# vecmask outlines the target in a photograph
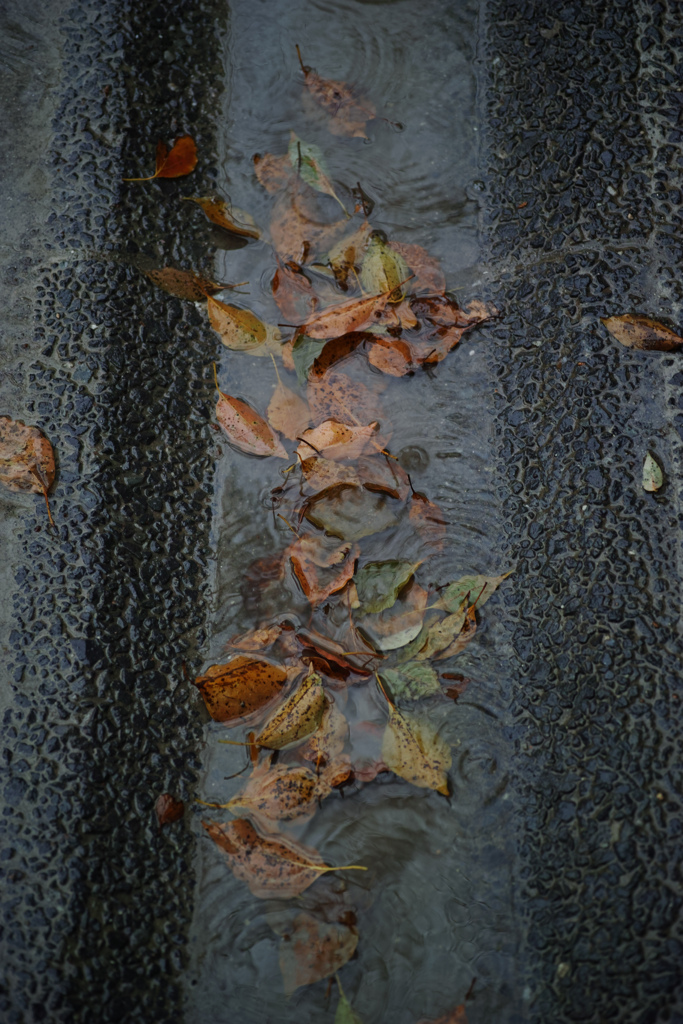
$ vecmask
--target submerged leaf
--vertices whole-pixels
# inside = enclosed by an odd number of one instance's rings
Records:
[[[291,353],[292,358],[299,382],[302,386],[306,383],[311,366],[326,344],[326,340],[314,339],[304,334],[298,336],[294,342]]]
[[[459,635],[465,623],[467,615],[467,601],[464,599],[458,611],[440,620],[429,628],[423,646],[413,656],[415,661],[422,661],[428,659],[450,647],[450,646]]]
[[[328,419],[349,423],[367,422],[377,418],[380,412],[376,391],[342,373],[330,371],[319,380],[313,379],[308,382],[307,394],[314,422],[319,424],[321,420]]]
[[[449,746],[438,734],[429,722],[408,716],[392,705],[382,744],[382,758],[390,770],[416,786],[433,789],[448,796],[448,785],[447,772],[451,764],[451,752]]]
[[[312,762],[318,767],[321,763],[329,764],[335,761],[342,752],[349,735],[349,723],[335,702],[330,702],[323,716],[320,726],[297,750],[297,758]]]
[[[368,616],[363,620],[362,629],[382,651],[398,650],[411,643],[421,632],[428,593],[414,581],[411,585],[406,587],[393,606],[375,616]]]
[[[461,608],[462,603],[469,595],[471,602],[476,602],[478,608],[482,608],[500,585],[513,571],[513,570],[499,576],[473,575],[465,576],[456,581],[449,584],[442,592],[439,601],[436,606],[444,609],[449,612],[454,612]]]
[[[288,548],[286,553],[289,557],[294,574],[310,604],[317,604],[343,588],[352,577],[359,549],[348,542],[331,547],[324,536],[302,536]]]
[[[258,819],[264,819],[268,825],[278,821],[295,821],[302,822],[313,816],[320,801],[330,794],[331,788],[323,779],[308,768],[281,764],[273,765],[265,762],[253,770],[243,790],[225,806],[234,813],[244,811]]]
[[[268,626],[250,630],[231,638],[227,645],[234,648],[247,651],[255,651],[267,649],[279,638],[282,632],[282,627],[278,624]]]
[[[364,255],[361,271],[361,283],[365,291],[375,294],[389,292],[391,302],[401,302],[405,293],[399,287],[406,282],[410,275],[407,264],[401,255],[381,239],[380,235],[374,235],[370,241]]]
[[[410,271],[415,275],[411,283],[411,292],[418,294],[424,294],[437,295],[445,290],[445,278],[439,263],[435,258],[430,256],[424,248],[416,244],[409,244],[390,241],[388,246],[402,257]]]
[[[173,823],[179,820],[183,817],[185,809],[184,802],[167,793],[162,793],[157,799],[155,805],[155,813],[160,828],[167,824]]]
[[[387,337],[379,337],[367,346],[369,363],[388,375],[399,377],[404,376],[413,370],[413,355],[410,345],[403,340]]]
[[[297,449],[298,457],[303,460],[314,454],[334,461],[354,458],[361,454],[375,435],[378,425],[376,421],[366,426],[354,426],[329,419],[306,431],[301,436],[301,442]]]
[[[663,484],[663,473],[662,469],[652,455],[648,452],[645,458],[643,466],[642,483],[643,488],[649,492],[655,492],[661,488]]]
[[[345,209],[342,202],[336,194],[327,173],[322,152],[317,146],[304,142],[297,137],[295,133],[291,131],[288,152],[291,165],[299,174],[304,182],[316,190],[331,196]]]
[[[396,601],[400,592],[413,576],[419,564],[398,560],[369,562],[357,570],[354,579],[360,603],[358,610],[359,615],[381,612],[392,607]]]
[[[283,934],[279,954],[280,966],[284,982],[285,995],[290,996],[299,986],[311,984],[332,975],[350,959],[358,943],[358,934],[354,928],[338,922],[328,922],[303,911],[295,916],[291,929]]]
[[[356,99],[352,90],[343,82],[324,79],[311,67],[304,65],[297,46],[300,65],[305,77],[305,84],[311,96],[331,117],[329,128],[332,134],[367,138],[365,131],[366,122],[375,117],[375,109],[369,101],[360,102]]]
[[[393,699],[417,699],[433,695],[441,692],[441,687],[437,673],[430,665],[417,662],[408,662],[399,668],[393,669],[380,669],[380,677],[389,685]]]
[[[267,419],[272,426],[290,440],[294,440],[300,436],[310,423],[311,415],[308,403],[279,380],[267,409]]]
[[[311,205],[306,196],[302,197],[288,190],[279,196],[273,208],[270,225],[270,231],[272,243],[278,255],[285,261],[291,260],[297,264],[304,264],[318,252],[329,248],[346,226],[346,220],[327,222]],[[316,196],[304,184],[310,196]]]
[[[305,507],[305,516],[310,522],[342,540],[358,540],[396,525],[397,520],[385,496],[371,493],[364,488],[351,484],[341,483],[327,488],[310,499]]]
[[[170,267],[144,271],[145,275],[156,285],[170,294],[189,301],[200,302],[206,300],[207,296],[220,291],[227,286],[223,284],[216,283],[193,272]]]
[[[263,457],[274,455],[288,460],[287,452],[266,421],[248,405],[239,399],[220,392],[216,408],[217,419],[233,445],[241,451],[250,454]]]
[[[290,261],[286,263],[280,262],[274,273],[271,284],[272,294],[282,314],[287,322],[298,321],[302,315],[306,315],[314,309],[317,301],[311,283],[298,265]]]
[[[601,318],[604,325],[611,334],[624,346],[647,351],[670,351],[679,349],[683,344],[683,338],[667,327],[659,322],[637,314],[626,314],[607,318]]]
[[[472,604],[467,609],[464,623],[460,631],[451,644],[444,650],[437,654],[437,660],[442,660],[453,657],[459,654],[475,636],[477,630],[476,611],[476,605]]]
[[[334,1024],[363,1024],[362,1020],[356,1013],[351,1004],[347,999],[337,975],[337,981],[339,989],[339,1001],[335,1015]]]
[[[259,240],[260,234],[252,218],[244,212],[231,209],[227,202],[216,195],[206,197],[186,197],[188,201],[192,201],[201,207],[206,216],[211,222],[235,235]]]
[[[201,693],[211,717],[218,722],[235,722],[267,707],[280,695],[287,679],[287,670],[262,658],[239,655],[226,663],[212,666],[195,680],[195,684]]]
[[[337,282],[345,291],[349,275],[355,267],[361,265],[365,251],[368,245],[372,229],[368,221],[364,220],[362,224],[351,234],[345,236],[336,243],[327,254],[327,261],[332,269]]]
[[[255,740],[258,745],[272,749],[281,749],[302,740],[318,728],[328,704],[328,699],[324,691],[320,677],[312,672],[300,684],[297,688],[268,721]]]
[[[219,335],[223,344],[229,349],[263,355],[279,351],[280,331],[276,328],[265,324],[251,311],[228,304],[209,296],[207,300],[208,315],[212,327]]]

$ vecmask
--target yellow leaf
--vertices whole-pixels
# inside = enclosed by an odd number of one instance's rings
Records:
[[[392,705],[382,744],[382,758],[389,769],[416,786],[433,789],[448,796],[448,785],[447,772],[451,764],[451,753],[449,747],[428,722],[420,719],[409,718]]]

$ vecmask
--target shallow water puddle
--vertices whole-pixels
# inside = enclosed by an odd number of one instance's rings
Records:
[[[320,673],[323,706],[311,697],[315,731],[307,738],[263,725],[286,698],[277,694],[243,726],[208,725],[203,800],[234,809],[199,808],[210,833],[201,840],[187,1020],[193,1021],[334,1021],[341,995],[325,980],[304,983],[337,967],[345,995],[364,1024],[407,1024],[441,1016],[465,1001],[469,1021],[512,1020],[514,931],[511,903],[503,639],[496,621],[497,598],[478,610],[477,636],[452,659],[432,660],[449,647],[435,636],[446,620],[475,603],[481,587],[444,606],[444,585],[469,573],[505,573],[497,555],[493,484],[488,448],[488,396],[481,331],[468,331],[441,362],[431,352],[455,307],[436,300],[418,265],[403,269],[419,244],[440,263],[449,293],[463,309],[477,297],[476,205],[467,197],[476,176],[474,56],[477,6],[470,3],[279,3],[233,3],[226,52],[224,190],[235,208],[247,211],[280,251],[280,264],[270,243],[216,232],[218,281],[249,283],[221,298],[250,311],[271,327],[264,340],[249,320],[253,346],[272,350],[277,360],[226,350],[218,368],[219,387],[232,401],[225,423],[235,441],[234,415],[250,407],[279,428],[290,459],[248,457],[219,437],[219,483],[215,512],[215,589],[207,667],[245,657],[302,669],[282,690],[299,688],[309,667]],[[351,329],[374,332],[331,350],[335,332],[316,320],[291,352],[291,327],[330,305],[387,291],[378,316]],[[263,795],[262,777],[298,766],[311,790],[309,803],[281,820]],[[361,229],[365,213],[375,236],[362,238],[358,256],[338,260],[336,282],[329,271],[334,244]],[[340,719],[341,746],[309,749],[330,706]],[[354,87],[356,106],[342,96],[336,110],[325,85],[298,65],[297,43],[306,68]],[[269,770],[269,750],[262,749],[253,777],[248,748],[221,743],[244,740],[251,728],[268,748],[286,747]],[[242,318],[237,335],[216,306],[211,319],[232,344],[251,349]],[[275,642],[255,652],[225,647],[237,634],[273,627],[268,637],[248,638],[245,646]],[[290,425],[295,403],[282,386],[309,402],[312,419]],[[254,876],[253,864],[266,857],[266,876],[288,879],[281,889]],[[304,249],[291,210],[306,220],[313,244]],[[321,432],[320,422],[344,419],[346,436]],[[366,869],[323,873],[310,865],[360,865]],[[293,857],[312,885],[291,884]],[[414,372],[401,378],[383,370],[405,368],[406,350]],[[252,824],[238,824],[250,795]],[[267,190],[278,174],[285,179],[279,192]],[[340,448],[371,422],[377,427]],[[271,284],[279,273],[279,309]],[[413,640],[425,623],[434,632]],[[413,303],[395,301],[403,288]]]

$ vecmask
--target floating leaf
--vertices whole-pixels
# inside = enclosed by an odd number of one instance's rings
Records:
[[[414,581],[411,585],[406,587],[393,606],[375,616],[368,616],[363,620],[362,629],[382,651],[399,650],[412,642],[421,633],[428,593]]]
[[[271,214],[270,231],[272,243],[279,257],[286,261],[290,260],[300,265],[305,263],[317,253],[328,249],[346,227],[346,220],[326,222],[319,212],[310,208],[310,203],[297,194],[292,195],[289,190],[278,197]]]
[[[440,607],[449,612],[454,612],[460,609],[463,602],[469,595],[472,601],[476,601],[477,607],[481,608],[494,593],[500,584],[511,574],[512,570],[499,576],[473,575],[465,576],[450,584],[444,589],[436,606]]]
[[[214,282],[191,271],[186,271],[171,267],[143,271],[153,283],[167,292],[180,298],[196,302],[204,301],[210,295],[231,286]]]
[[[408,699],[413,700],[441,693],[441,687],[437,673],[430,665],[418,662],[410,662],[396,669],[380,669],[380,677],[389,685],[393,699]]]
[[[401,255],[387,245],[379,235],[374,235],[367,246],[364,256],[361,269],[361,283],[365,291],[375,294],[389,292],[391,302],[399,302],[403,300],[404,294],[400,287],[410,276],[407,264]]]
[[[366,122],[375,117],[374,107],[367,101],[360,103],[355,97],[351,89],[343,82],[324,79],[312,68],[303,64],[298,46],[297,47],[300,65],[305,77],[305,85],[313,99],[324,109],[331,119],[329,129],[332,134],[367,138],[365,131]]]
[[[267,417],[271,425],[291,440],[297,439],[308,426],[311,420],[310,410],[307,402],[282,383],[276,364],[275,366],[278,383],[271,398],[267,412]]]
[[[287,679],[287,670],[262,658],[239,655],[226,663],[212,666],[195,680],[195,684],[201,693],[211,717],[218,722],[235,722],[267,707],[280,695]]]
[[[279,764],[275,765],[265,762],[254,769],[243,790],[225,806],[234,813],[244,811],[269,825],[279,821],[292,821],[303,822],[313,816],[320,801],[330,794],[332,788],[320,777],[306,767]]]
[[[208,315],[212,327],[219,335],[223,344],[231,350],[248,352],[255,355],[265,355],[279,351],[280,332],[276,327],[265,324],[251,311],[228,304],[209,296],[207,300]]]
[[[647,351],[670,351],[678,349],[683,345],[683,338],[667,327],[659,322],[637,314],[626,314],[607,318],[601,318],[601,321],[610,333],[624,346]]]
[[[362,224],[351,234],[345,236],[334,245],[327,254],[327,261],[332,269],[337,282],[345,291],[349,275],[355,267],[361,265],[365,251],[368,246],[372,229],[368,221],[364,220]]]
[[[369,670],[360,666],[345,653],[345,649],[336,641],[313,630],[302,630],[297,631],[296,638],[302,648],[301,659],[305,660],[308,655],[309,649],[312,653],[320,655],[331,662],[342,671],[342,678],[346,678],[350,672],[366,678],[372,674]]]
[[[330,419],[324,421],[317,426],[304,432],[301,436],[301,442],[296,450],[301,459],[309,458],[312,453],[333,460],[353,459],[362,453],[376,433],[378,425],[376,421],[366,426],[354,426]]]
[[[378,369],[387,374],[398,377],[404,376],[414,370],[411,346],[402,340],[386,337],[380,337],[368,345],[367,350],[369,362]]]
[[[316,356],[309,373],[310,381],[319,382],[328,374],[331,367],[350,356],[368,336],[366,332],[351,332],[326,341],[320,353]]]
[[[317,493],[337,484],[342,483],[358,485],[360,480],[354,468],[350,465],[342,464],[316,456],[300,461],[300,468],[305,484],[305,488],[308,493]]]
[[[356,571],[354,578],[360,604],[357,611],[360,616],[372,613],[379,613],[393,606],[400,592],[413,576],[419,564],[400,560],[369,562]]]
[[[397,500],[405,500],[411,492],[410,481],[408,475],[398,462],[385,454],[365,455],[358,458],[356,465],[358,477],[366,489],[374,492],[387,494]]]
[[[203,822],[203,826],[213,840],[226,855],[228,863],[236,877],[245,882],[255,896],[264,898],[277,897],[284,899],[298,896],[317,880],[322,873],[338,870],[349,870],[349,865],[339,869],[325,864],[316,851],[288,838],[262,835],[247,819],[239,818],[229,823]]]
[[[183,817],[185,808],[183,801],[177,799],[170,794],[164,793],[157,798],[155,805],[155,813],[160,828],[167,824],[173,823],[179,820]]]
[[[243,452],[262,457],[274,455],[288,460],[287,452],[266,421],[253,409],[243,401],[220,392],[216,408],[216,415],[219,423],[234,446]]]
[[[292,166],[306,183],[317,191],[324,193],[335,199],[346,213],[345,207],[335,192],[327,173],[322,152],[317,146],[304,142],[297,137],[295,133],[291,132],[288,150],[289,158]]]
[[[327,488],[307,501],[304,514],[310,522],[342,540],[358,540],[396,525],[397,519],[389,505],[390,500],[382,495],[373,494],[358,486],[343,483]]]
[[[348,961],[355,951],[358,941],[358,934],[354,928],[340,922],[327,922],[306,912],[296,914],[291,927],[284,932],[279,950],[279,961],[284,983],[285,995],[289,996],[300,986],[311,984],[332,975]]]
[[[199,205],[209,220],[213,223],[235,235],[255,239],[260,239],[260,233],[250,215],[243,212],[231,209],[224,199],[213,196],[207,197],[185,197],[189,200]]]
[[[451,764],[451,754],[449,746],[438,734],[431,724],[424,720],[410,717],[390,704],[389,720],[385,730],[382,746],[382,758],[390,770],[416,786],[433,789],[448,796],[448,785],[447,772]]]
[[[153,180],[157,178],[174,178],[187,175],[193,171],[197,163],[197,151],[195,142],[191,136],[187,135],[177,139],[169,152],[163,141],[158,142],[156,152],[156,169],[154,174],[148,177],[122,179],[128,182],[137,182]]]
[[[446,521],[443,513],[439,506],[431,502],[423,495],[418,492],[413,492],[409,510],[409,519],[418,534],[423,542],[425,553],[432,554],[438,553],[443,549],[443,545],[446,535]]]
[[[369,296],[359,299],[354,298],[327,308],[321,312],[313,315],[306,320],[300,327],[309,338],[325,339],[336,338],[345,334],[358,331],[368,323],[379,313],[384,309],[394,289],[381,294]]]
[[[645,490],[649,492],[656,492],[663,486],[663,473],[662,469],[652,455],[648,452],[645,458],[643,466],[642,485]]]
[[[259,182],[269,193],[274,194],[287,188],[293,179],[294,174],[288,154],[278,155],[267,153],[263,155],[255,154],[253,158],[255,173]]]
[[[300,684],[297,688],[268,721],[255,740],[258,745],[272,749],[280,749],[298,742],[303,739],[318,728],[328,704],[328,699],[324,691],[320,677],[312,672]]]
[[[296,752],[299,759],[313,762],[318,768],[321,764],[329,764],[334,762],[342,752],[349,735],[349,723],[335,702],[330,703],[324,714],[319,728],[298,748]]]
[[[282,314],[288,322],[299,320],[302,315],[306,315],[315,308],[316,298],[310,282],[298,265],[290,261],[286,263],[281,262],[276,269],[271,284],[273,297]]]
[[[0,416],[0,482],[13,491],[40,493],[44,495],[50,524],[53,524],[48,498],[48,491],[55,479],[55,466],[53,449],[50,443],[38,427],[27,426],[21,421],[12,420],[9,416]]]
[[[477,631],[476,610],[476,605],[472,604],[467,609],[464,623],[459,633],[451,644],[437,655],[437,660],[441,660],[453,657],[459,654],[464,648],[473,638]]]
[[[277,624],[250,630],[233,637],[228,642],[228,646],[247,651],[256,651],[266,649],[272,645],[280,636],[283,628]]]
[[[339,1001],[335,1015],[334,1024],[363,1024],[362,1020],[356,1013],[344,993],[338,976],[336,977],[339,989]]]
[[[391,241],[387,244],[402,258],[414,277],[411,283],[411,291],[417,294],[424,294],[437,295],[445,290],[445,278],[439,263],[435,258],[430,256],[424,248],[418,245]]]
[[[298,336],[294,342],[291,353],[297,376],[301,385],[305,385],[307,380],[310,369],[315,359],[322,351],[326,344],[326,340],[314,339],[304,334]]]

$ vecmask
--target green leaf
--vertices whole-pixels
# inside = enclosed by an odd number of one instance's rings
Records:
[[[644,461],[643,469],[642,484],[643,488],[649,492],[655,492],[661,488],[663,484],[663,471],[652,455],[648,452]]]
[[[361,282],[364,290],[371,294],[380,294],[395,289],[409,278],[410,274],[409,268],[402,256],[391,248],[378,236],[374,236],[370,242],[364,256],[361,271]]]
[[[335,192],[327,173],[322,152],[317,146],[302,141],[292,131],[288,149],[288,153],[291,165],[299,173],[302,180],[316,190],[329,195],[335,199],[346,213],[346,209]]]
[[[442,593],[439,601],[436,606],[453,613],[458,610],[463,600],[469,595],[469,604],[476,602],[477,610],[481,608],[493,594],[502,581],[512,573],[509,572],[499,576],[469,575],[449,584]]]
[[[310,338],[305,335],[302,335],[297,338],[292,348],[292,356],[299,382],[302,386],[306,385],[310,369],[314,361],[320,354],[327,340],[319,340]]]
[[[378,613],[393,606],[400,592],[412,577],[419,564],[398,560],[390,560],[379,562],[371,562],[359,569],[354,576],[354,582],[356,586],[360,603],[358,610],[359,615]]]
[[[341,993],[334,1020],[334,1024],[363,1024],[362,1020],[356,1013],[344,994]]]
[[[430,627],[424,645],[414,656],[415,661],[422,661],[430,658],[435,654],[447,649],[459,635],[465,623],[467,612],[468,602],[464,599],[458,611],[442,619]]]
[[[385,669],[380,672],[380,676],[389,686],[394,699],[401,698],[415,700],[441,692],[441,687],[437,673],[430,665],[417,662],[410,662],[398,669]]]

